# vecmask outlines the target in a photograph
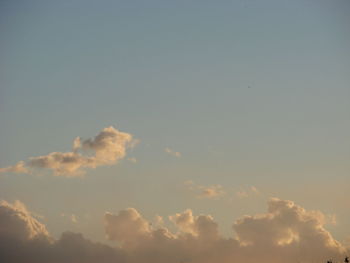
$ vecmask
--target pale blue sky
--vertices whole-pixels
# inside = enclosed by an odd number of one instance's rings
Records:
[[[266,198],[273,196],[294,200],[307,207],[338,215],[338,226],[330,226],[338,239],[348,236],[350,209],[345,187],[349,185],[350,129],[350,17],[350,2],[345,0],[327,1],[323,0],[209,1],[34,1],[3,1],[0,5],[0,66],[1,70],[0,107],[1,136],[0,141],[0,166],[4,167],[25,159],[55,151],[70,151],[72,140],[77,136],[92,137],[105,127],[112,125],[123,131],[131,133],[142,142],[128,155],[139,160],[136,164],[124,161],[115,166],[88,171],[86,178],[39,177],[32,175],[8,175],[0,177],[0,198],[8,200],[21,199],[33,210],[45,216],[50,230],[57,234],[68,228],[81,231],[96,239],[102,240],[103,232],[99,222],[105,210],[117,211],[126,207],[133,206],[151,218],[153,214],[169,215],[191,206],[197,213],[211,213],[223,226],[223,232],[229,232],[231,221],[244,213],[263,212]],[[220,201],[195,199],[182,184],[186,179],[202,185],[222,184],[232,196]],[[253,185],[262,191],[263,195],[247,200],[234,198],[236,190]],[[71,225],[58,216],[62,212],[75,214],[82,218],[87,213],[86,225]],[[182,158],[174,158],[164,153],[165,146],[182,153]]]

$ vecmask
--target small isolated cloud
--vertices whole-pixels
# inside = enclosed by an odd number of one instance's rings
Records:
[[[86,168],[94,168],[105,165],[113,165],[119,160],[124,158],[126,154],[126,150],[134,145],[134,141],[132,135],[127,133],[121,132],[111,126],[103,129],[94,139],[86,139],[84,140],[78,137],[73,141],[73,152],[53,152],[46,155],[35,157],[30,157],[27,162],[21,161],[16,164],[15,165],[0,169],[0,173],[32,173],[34,169],[48,169],[52,171],[54,175],[61,176],[78,176],[84,174]]]
[[[225,196],[225,192],[222,186],[218,184],[216,185],[202,186],[204,185],[197,185],[191,180],[189,180],[184,182],[185,185],[188,189],[196,194],[197,198],[204,199],[220,199],[224,194]]]
[[[137,159],[133,157],[132,158],[128,158],[127,160],[132,163],[137,163]]]
[[[76,214],[71,214],[61,213],[61,217],[68,219],[69,221],[75,224],[76,223],[78,223],[78,216],[74,215]]]
[[[78,221],[78,219],[76,215],[72,214],[70,218],[73,223],[77,223]]]
[[[215,199],[219,198],[223,195],[225,194],[225,193],[222,186],[220,185],[214,185],[210,186],[206,186],[208,187],[200,186],[201,192],[198,196],[200,198],[204,198]]]
[[[179,158],[181,157],[181,153],[173,150],[167,147],[167,148],[164,149],[164,151],[168,154],[173,156]]]
[[[337,225],[337,218],[336,214],[328,214],[326,217],[326,223],[330,224],[331,225]]]
[[[252,186],[246,189],[242,189],[236,192],[236,196],[241,199],[256,195],[259,195],[260,193],[260,191],[254,186]]]

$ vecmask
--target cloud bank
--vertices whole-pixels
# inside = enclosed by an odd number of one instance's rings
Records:
[[[173,233],[164,227],[153,227],[134,207],[122,210],[115,214],[107,212],[104,216],[105,231],[107,239],[117,242],[115,247],[93,242],[76,233],[66,232],[57,240],[53,239],[49,234],[44,225],[34,218],[21,202],[11,204],[4,201],[0,203],[0,262],[32,263],[64,263],[91,263],[96,262],[113,263],[177,263],[181,262],[204,263],[228,263],[241,262],[250,263],[257,262],[262,263],[323,262],[327,259],[331,258],[339,260],[345,256],[346,247],[334,239],[324,227],[326,217],[319,211],[308,211],[290,201],[274,198],[269,201],[267,212],[263,214],[243,217],[232,223],[236,235],[231,238],[225,238],[220,235],[217,224],[211,215],[196,215],[189,209],[169,217],[170,221],[175,225],[177,232]]]
[[[78,137],[73,141],[73,151],[69,152],[53,152],[46,155],[34,157],[30,157],[27,162],[21,161],[13,166],[2,168],[0,168],[0,173],[23,173],[27,174],[31,173],[36,169],[46,168],[52,171],[54,175],[61,176],[78,176],[84,174],[86,168],[95,168],[99,166],[115,164],[118,160],[123,159],[126,155],[126,151],[128,148],[133,146],[134,142],[132,135],[118,130],[111,126],[106,128],[105,128],[96,136],[92,139],[86,139],[84,140]]]

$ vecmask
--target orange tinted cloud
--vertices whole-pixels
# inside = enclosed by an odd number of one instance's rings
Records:
[[[45,168],[51,170],[54,175],[62,176],[78,176],[84,174],[86,168],[95,168],[99,166],[115,164],[118,160],[123,159],[126,155],[126,150],[130,147],[132,147],[134,141],[132,135],[118,130],[111,126],[106,128],[105,128],[96,136],[92,139],[83,140],[78,136],[73,142],[73,151],[69,152],[53,152],[46,155],[34,157],[30,157],[28,162],[20,161],[16,165],[3,168],[0,169],[0,173],[31,173],[36,168]]]

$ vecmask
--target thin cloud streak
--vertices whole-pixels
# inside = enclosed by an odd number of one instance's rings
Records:
[[[197,185],[191,180],[189,180],[184,182],[185,186],[191,191],[195,193],[197,198],[202,199],[213,199],[217,200],[219,199],[226,194],[226,193],[223,188],[224,187],[218,184],[216,185],[203,186],[205,185]]]
[[[170,155],[175,157],[180,158],[182,156],[180,152],[175,151],[170,148],[168,148],[168,147],[164,149],[165,152]]]

